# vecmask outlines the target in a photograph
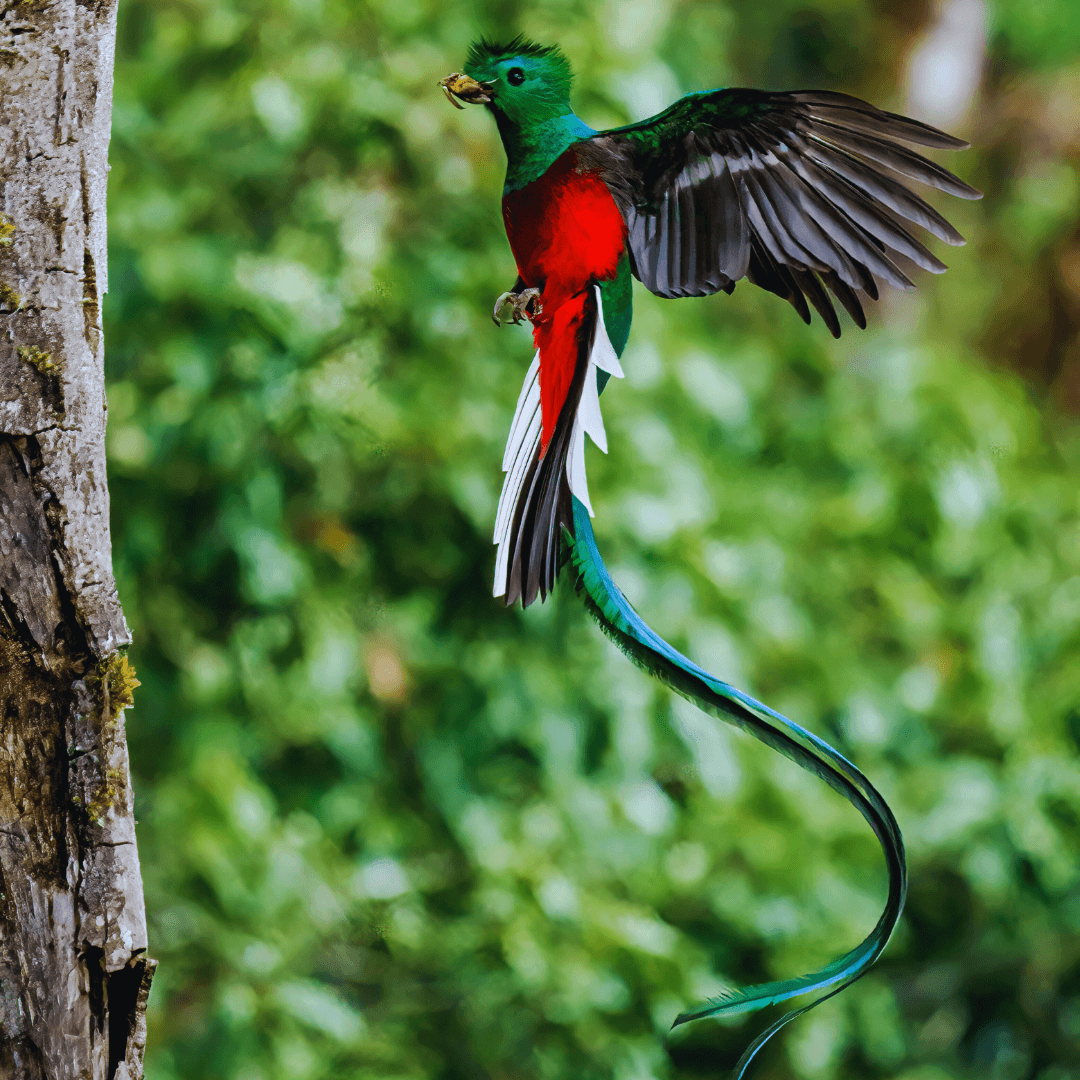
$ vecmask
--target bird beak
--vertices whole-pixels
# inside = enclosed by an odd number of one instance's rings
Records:
[[[492,99],[488,87],[466,75],[458,73],[453,73],[440,81],[439,85],[443,90],[448,100],[457,108],[462,109],[458,99],[470,103],[489,103]]]

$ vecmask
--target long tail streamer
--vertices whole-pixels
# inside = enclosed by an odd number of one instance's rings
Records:
[[[884,949],[901,914],[906,896],[907,875],[903,840],[896,819],[883,798],[859,769],[817,736],[734,687],[718,679],[676,651],[641,619],[610,577],[597,548],[587,508],[575,497],[573,501],[574,536],[564,529],[576,589],[603,631],[635,664],[709,714],[748,733],[823,780],[858,809],[876,834],[886,859],[889,883],[887,902],[877,924],[861,944],[815,973],[730,991],[676,1018],[673,1027],[695,1019],[754,1011],[811,992],[826,991],[809,1004],[784,1014],[753,1041],[736,1066],[735,1080],[740,1080],[756,1054],[777,1031],[821,1002],[837,994],[864,975]]]

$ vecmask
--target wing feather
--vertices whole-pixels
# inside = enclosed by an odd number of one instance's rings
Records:
[[[799,139],[794,140],[796,147],[801,147],[807,158],[842,177],[866,195],[953,246],[961,246],[966,242],[950,223],[923,199],[892,178],[869,167],[855,157],[818,140]]]
[[[840,327],[835,310],[817,275],[811,271],[794,267],[790,267],[789,271],[799,289],[806,296],[822,318],[833,337],[840,337]]]
[[[959,150],[968,148],[968,143],[917,120],[879,109],[855,97],[838,92],[822,91],[793,93],[792,98],[807,107],[806,113],[813,118],[833,122],[871,134],[886,132],[892,137],[908,142],[940,149]]]
[[[791,303],[805,323],[809,324],[812,320],[804,295],[793,278],[789,267],[775,259],[764,244],[760,242],[760,238],[755,234],[752,244],[752,253],[747,275],[748,280],[776,294]]]
[[[837,298],[859,328],[864,330],[867,324],[865,314],[857,292],[851,289],[832,272],[821,274],[822,279]],[[839,336],[839,330],[833,331],[834,336]]]
[[[820,196],[830,212],[847,219],[862,230],[875,242],[883,248],[890,248],[906,256],[922,268],[935,273],[943,272],[946,266],[903,227],[874,208],[872,201],[850,182],[818,165],[810,157],[789,153],[783,159],[788,168],[803,180],[808,189]]]
[[[946,170],[920,155],[897,144],[853,129],[824,121],[817,121],[811,130],[811,137],[836,146],[883,165],[899,174],[964,199],[978,198],[981,194]]]
[[[785,191],[801,212],[801,219],[809,230],[831,244],[844,259],[856,269],[857,281],[839,274],[851,287],[866,290],[867,273],[878,276],[899,288],[909,288],[912,284],[886,254],[884,242],[877,240],[856,219],[827,197],[825,192],[808,183],[784,161],[774,156],[767,163],[769,181]],[[832,269],[840,274],[840,268],[834,265]]]
[[[780,226],[797,246],[791,264],[823,272],[831,269],[854,288],[865,289],[871,277],[870,271],[858,261],[849,257],[840,243],[820,229],[805,208],[799,205],[797,195],[784,183],[780,174],[771,168],[761,167],[752,174],[752,181],[765,198],[775,214]],[[807,254],[803,259],[798,258],[799,249]]]
[[[809,322],[808,299],[836,335],[839,331],[830,291],[859,326],[865,325],[864,298],[877,299],[879,280],[904,289],[912,286],[906,271],[913,265],[938,274],[946,267],[906,226],[915,225],[950,245],[964,240],[939,212],[905,185],[911,180],[967,200],[980,197],[976,190],[904,143],[956,151],[968,144],[919,121],[881,110],[850,96],[828,91],[774,92],[723,90],[689,95],[651,119],[598,134],[581,145],[581,158],[604,177],[626,220],[631,270],[650,290],[664,297],[704,296],[722,289],[730,292],[742,277],[787,299]]]

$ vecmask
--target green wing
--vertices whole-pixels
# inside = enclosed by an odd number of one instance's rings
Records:
[[[742,276],[790,301],[809,323],[809,299],[836,337],[841,330],[826,286],[861,326],[865,326],[862,297],[878,298],[878,280],[908,289],[912,265],[938,273],[946,268],[907,228],[914,223],[951,245],[965,241],[943,217],[901,181],[913,180],[971,200],[981,194],[941,167],[907,148],[904,143],[959,150],[968,144],[920,122],[880,110],[851,96],[825,91],[778,93],[741,89],[693,93],[648,120],[597,134],[586,146],[619,205],[627,225],[632,272],[652,291],[664,297],[699,296],[733,288]]]

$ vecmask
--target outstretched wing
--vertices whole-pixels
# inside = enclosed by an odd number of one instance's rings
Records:
[[[823,91],[777,93],[733,88],[689,95],[649,120],[600,133],[582,147],[608,185],[626,221],[632,273],[652,291],[664,297],[703,296],[722,289],[730,293],[742,276],[788,300],[809,324],[809,299],[836,337],[841,330],[826,286],[863,328],[862,296],[878,299],[878,279],[902,288],[912,287],[905,270],[912,264],[938,274],[946,268],[906,227],[916,224],[951,245],[964,244],[962,236],[935,210],[901,181],[914,180],[968,200],[982,194],[939,166],[901,144],[910,143],[944,149],[963,149],[967,144],[921,122],[885,112],[848,95]]]

